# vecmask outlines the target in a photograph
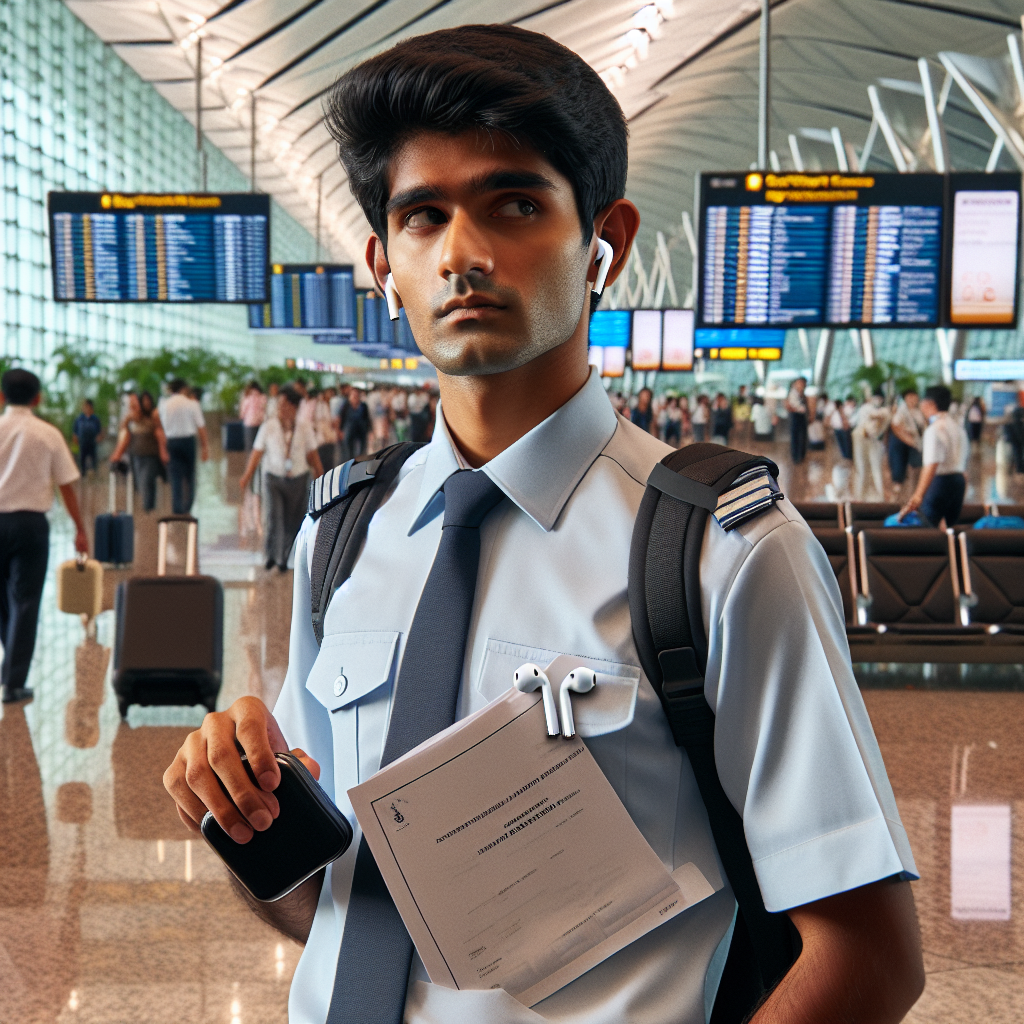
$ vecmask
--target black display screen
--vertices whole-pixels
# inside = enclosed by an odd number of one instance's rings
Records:
[[[212,302],[235,303],[267,300],[270,196],[244,193],[154,194],[51,192],[48,196],[54,298],[60,301],[133,302]]]
[[[699,326],[829,327],[886,325],[923,327],[939,325],[943,262],[944,176],[937,174],[770,173],[733,173],[701,175]]]

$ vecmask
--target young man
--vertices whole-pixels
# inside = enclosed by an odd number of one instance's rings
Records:
[[[293,388],[287,387],[279,393],[275,416],[264,421],[258,430],[248,464],[240,480],[240,489],[245,492],[262,460],[264,467],[264,496],[267,503],[267,525],[265,539],[266,567],[269,571],[276,565],[281,572],[285,572],[292,547],[305,515],[311,469],[316,477],[323,473],[313,426],[297,419],[302,398]]]
[[[366,258],[380,288],[391,274],[419,346],[437,371],[442,398],[432,442],[411,457],[373,521],[353,574],[332,597],[319,649],[310,622],[310,567],[318,526],[308,519],[298,541],[289,672],[273,716],[256,698],[243,698],[190,735],[164,777],[186,824],[195,829],[208,808],[239,843],[272,825],[278,776],[271,751],[299,745],[316,759],[325,791],[352,817],[346,790],[377,772],[397,718],[408,724],[410,703],[461,719],[508,689],[522,662],[548,663],[560,653],[637,683],[612,696],[606,732],[586,742],[646,840],[670,869],[691,861],[709,878],[720,877],[714,845],[690,765],[674,743],[657,697],[637,666],[625,589],[631,532],[648,473],[671,449],[613,412],[599,378],[587,367],[587,338],[599,237],[613,248],[610,282],[622,270],[639,225],[637,209],[625,199],[626,133],[622,112],[599,78],[579,57],[546,37],[506,26],[466,26],[405,41],[344,75],[328,113],[353,190],[373,227]],[[700,563],[710,647],[705,693],[715,711],[719,774],[741,814],[768,909],[788,912],[802,935],[803,954],[754,1018],[758,1023],[897,1022],[921,991],[921,954],[909,885],[914,865],[850,665],[839,593],[827,560],[793,507],[784,503],[729,533],[710,522]],[[533,1021],[702,1023],[721,976],[735,905],[728,885],[529,1009],[501,990],[452,991],[430,983],[393,910],[358,835],[348,854],[283,900],[254,910],[307,945],[291,987],[292,1022],[528,1024]],[[480,541],[464,634],[451,636],[451,604],[434,571],[475,527]],[[238,737],[261,784],[249,785],[235,748]],[[438,601],[441,644],[423,626]]]
[[[172,492],[172,509],[175,514],[191,513],[195,495],[196,451],[198,437],[201,459],[205,462],[209,457],[208,439],[204,419],[199,402],[189,395],[187,382],[179,378],[171,381],[169,387],[170,395],[160,406],[160,417],[166,437],[169,458],[168,470]]]
[[[944,522],[947,527],[955,526],[961,512],[966,489],[965,469],[971,445],[964,427],[950,415],[951,392],[945,385],[933,385],[927,389],[920,408],[928,423],[923,439],[922,468],[916,489],[902,509],[902,514],[919,508],[923,517],[935,527]]]
[[[806,394],[807,379],[799,376],[793,383],[787,397],[786,402],[789,418],[791,457],[794,464],[799,464],[803,462],[806,456],[808,436],[808,400]]]
[[[49,527],[46,515],[52,504],[54,486],[58,487],[67,509],[76,526],[75,549],[88,554],[88,540],[73,484],[80,476],[61,432],[32,413],[41,400],[40,380],[24,368],[8,370],[0,381],[5,407],[0,420],[0,642],[3,652],[0,687],[4,704],[29,699],[33,694],[26,684],[35,644],[40,602],[46,576],[49,548]]]
[[[888,456],[892,481],[898,495],[906,479],[909,467],[919,468],[921,464],[922,434],[926,424],[923,414],[919,407],[919,396],[915,388],[908,388],[901,393],[901,399],[893,410],[888,441]]]
[[[96,469],[96,444],[102,433],[102,424],[95,412],[94,403],[86,398],[82,403],[81,412],[73,421],[72,432],[79,444],[79,465],[81,473],[85,473],[91,464],[92,469]]]

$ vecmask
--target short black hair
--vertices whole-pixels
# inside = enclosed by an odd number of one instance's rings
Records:
[[[86,405],[93,409],[95,408],[94,402],[88,398],[83,399],[83,406]]]
[[[325,124],[336,141],[352,192],[377,235],[386,244],[389,161],[408,138],[423,130],[455,135],[473,129],[504,133],[533,146],[572,184],[580,217],[584,245],[590,241],[597,212],[626,193],[628,131],[623,111],[600,77],[579,55],[545,35],[509,25],[465,25],[413,37],[345,72],[333,87],[325,106]]]
[[[14,406],[23,406],[31,404],[41,390],[41,383],[38,377],[30,371],[18,367],[5,372],[0,380],[0,388],[7,404]]]
[[[298,391],[294,389],[291,385],[287,385],[280,390],[278,398],[283,399],[297,409],[302,401],[302,397]]]
[[[181,378],[173,378],[168,385],[168,390],[173,394],[180,393],[188,387],[187,382]]]
[[[925,392],[924,398],[933,402],[940,412],[945,412],[949,409],[952,399],[952,395],[950,389],[944,385],[940,384],[936,384],[928,387]]]
[[[901,390],[901,397],[905,399],[909,394],[918,395],[917,387],[909,387]]]

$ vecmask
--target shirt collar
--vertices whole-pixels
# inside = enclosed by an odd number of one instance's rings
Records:
[[[481,468],[516,505],[546,531],[552,530],[569,497],[616,430],[617,418],[598,375],[593,368],[587,382],[581,390],[551,415]],[[449,476],[461,467],[439,403],[433,440],[426,450],[423,476],[410,530],[411,535],[440,514],[444,507],[442,487]]]

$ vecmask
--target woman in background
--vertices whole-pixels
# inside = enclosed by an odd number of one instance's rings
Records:
[[[246,386],[239,407],[239,415],[243,422],[244,440],[245,451],[251,450],[258,430],[266,415],[267,405],[267,398],[257,380],[251,380]]]
[[[142,495],[144,511],[152,511],[156,502],[156,480],[162,469],[169,461],[165,434],[152,395],[147,391],[129,395],[128,412],[120,428],[118,443],[110,458],[112,467],[121,461],[127,451],[131,461],[131,469],[135,486]]]

